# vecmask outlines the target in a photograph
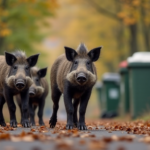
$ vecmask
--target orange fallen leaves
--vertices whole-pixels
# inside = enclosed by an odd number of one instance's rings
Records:
[[[73,145],[73,141],[71,140],[57,140],[56,143],[56,149],[63,150],[68,150],[72,149]]]
[[[10,140],[10,134],[8,133],[4,133],[0,134],[0,140]]]
[[[56,127],[53,129],[49,129],[49,124],[46,126],[39,126],[32,128],[31,128],[29,132],[22,131],[21,133],[16,135],[10,134],[7,132],[16,130],[16,128],[13,128],[8,125],[5,127],[0,127],[0,140],[9,140],[15,142],[24,141],[28,142],[32,142],[36,140],[44,142],[47,141],[51,141],[55,143],[56,150],[57,149],[64,150],[75,148],[76,144],[75,146],[73,139],[77,137],[78,145],[83,146],[81,145],[86,146],[88,150],[94,150],[92,149],[99,150],[103,150],[107,149],[107,145],[112,142],[120,141],[133,142],[135,137],[135,136],[131,135],[121,136],[114,135],[108,136],[104,136],[100,138],[98,136],[97,138],[95,134],[91,134],[94,132],[88,130],[94,130],[97,132],[97,130],[106,130],[108,131],[107,135],[109,133],[113,133],[113,131],[118,131],[130,133],[135,134],[142,134],[147,135],[139,140],[146,143],[150,143],[150,122],[139,121],[125,122],[114,121],[106,120],[101,120],[103,121],[92,122],[88,122],[87,125],[88,131],[81,131],[76,128],[75,128],[71,130],[66,130],[65,127],[65,123],[57,123]],[[51,135],[51,134],[57,134],[52,136]],[[50,133],[48,134],[44,134],[48,132]]]
[[[31,128],[31,130],[29,131],[34,132],[42,132],[43,133],[48,132],[48,128],[45,126],[41,126],[36,128]]]
[[[150,136],[146,136],[146,137],[140,139],[139,141],[147,143],[150,143]]]
[[[17,129],[10,126],[11,125],[6,125],[6,127],[2,127],[3,130],[8,131],[12,131]]]
[[[22,131],[20,134],[16,135],[11,135],[10,138],[11,141],[16,142],[22,141],[31,142],[35,140],[46,141],[46,140],[50,140],[51,139],[50,135],[40,134],[35,134],[32,132],[26,132]]]
[[[32,132],[36,132],[36,129],[32,128],[31,129],[30,131]]]
[[[80,146],[81,145],[87,144],[86,143],[86,141],[82,139],[79,141]]]
[[[88,145],[89,149],[94,150],[105,150],[107,146],[105,142],[98,140],[91,140]]]
[[[97,126],[103,126],[105,130],[108,130],[111,134],[111,131],[126,131],[128,133],[137,134],[141,135],[142,134],[146,134],[150,135],[150,122],[146,121],[140,121],[124,122],[115,121],[105,120],[107,121],[102,121],[97,123]]]

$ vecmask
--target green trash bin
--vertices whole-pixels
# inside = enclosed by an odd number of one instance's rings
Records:
[[[129,114],[130,110],[129,112],[130,108],[129,93],[129,77],[128,68],[127,69],[128,64],[127,61],[124,61],[120,63],[119,66],[120,67],[119,72],[121,76],[120,87],[120,98],[119,111],[121,116],[126,116],[124,115]]]
[[[120,78],[119,74],[115,73],[106,73],[103,75],[102,82],[103,82],[102,95],[103,107],[104,107],[103,110],[102,118],[112,118],[117,116],[118,114],[118,108],[120,96]]]
[[[128,58],[128,62],[129,78],[130,96],[130,108],[132,120],[150,111],[150,52],[138,52],[133,54],[133,56]]]

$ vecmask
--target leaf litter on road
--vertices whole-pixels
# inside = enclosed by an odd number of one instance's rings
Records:
[[[20,134],[13,134],[13,131],[18,129],[16,128],[11,127],[8,123],[6,127],[0,127],[0,140],[9,140],[15,142],[25,141],[28,142],[32,142],[37,140],[42,142],[51,141],[55,143],[56,148],[61,149],[68,149],[71,147],[75,146],[74,144],[74,140],[72,139],[76,138],[79,139],[78,142],[79,145],[87,146],[89,150],[96,149],[104,150],[106,149],[108,144],[112,142],[120,141],[133,142],[135,138],[136,137],[132,134],[144,135],[146,136],[137,141],[148,143],[150,143],[150,122],[148,121],[140,121],[142,120],[136,121],[126,122],[107,120],[99,120],[101,121],[87,122],[87,129],[89,130],[81,131],[76,128],[75,128],[71,130],[66,130],[65,128],[66,126],[64,122],[58,122],[55,127],[54,129],[50,129],[48,124],[45,125],[47,126],[40,126],[32,127],[29,132],[22,131]],[[110,135],[111,136],[104,136],[100,138],[96,137],[97,136],[89,131],[97,131],[99,130],[107,130]],[[123,136],[112,135],[114,131],[119,131],[128,133],[127,135]],[[18,127],[22,129],[22,127],[19,123]],[[55,136],[50,135],[55,133]],[[10,133],[9,131],[11,131],[11,135]]]

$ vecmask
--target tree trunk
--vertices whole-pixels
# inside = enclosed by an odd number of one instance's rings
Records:
[[[105,62],[105,64],[108,68],[109,72],[115,72],[116,71],[114,67],[114,64],[111,62]]]
[[[124,25],[122,21],[121,20],[117,27],[116,37],[116,41],[118,41],[117,44],[117,48],[120,54],[119,61],[118,59],[119,62],[125,60],[123,59],[127,59],[126,58],[123,53],[124,45],[124,41],[123,43],[124,39],[123,40],[124,36]],[[118,0],[115,0],[116,5],[116,9],[117,13],[121,12],[122,8],[121,3],[118,3]]]
[[[146,51],[150,51],[150,38],[149,31],[148,27],[144,27],[146,28],[143,27],[143,32],[144,38],[145,43]]]
[[[120,54],[119,61],[119,62],[124,60],[125,58],[126,60],[126,55],[125,57],[123,53],[124,45],[124,38],[123,40],[124,36],[124,26],[122,22],[119,24],[119,25],[117,34],[116,39],[118,42],[117,43],[117,47]]]
[[[4,41],[4,37],[0,37],[0,54],[2,50],[3,49]]]
[[[129,43],[130,49],[130,55],[131,55],[136,52],[138,51],[137,37],[137,24],[132,24],[134,25],[129,25],[130,37],[130,45]]]
[[[147,48],[144,50],[149,51],[150,51],[150,39],[149,26],[145,24],[144,19],[146,15],[145,9],[143,7],[144,1],[142,1],[141,10],[141,20],[143,35],[145,44],[145,48]]]
[[[0,36],[0,53],[2,53],[2,50],[4,45],[5,37]],[[1,7],[4,11],[6,9],[7,5],[7,0],[2,0],[1,5]],[[2,22],[5,22],[5,19],[3,19]]]

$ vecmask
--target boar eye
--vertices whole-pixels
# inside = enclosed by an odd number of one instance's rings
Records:
[[[90,62],[87,62],[88,65],[90,65]]]
[[[17,66],[14,66],[13,69],[17,69]]]
[[[28,70],[30,68],[28,66],[24,69]]]
[[[40,79],[36,79],[37,83],[39,80]]]
[[[77,60],[76,62],[75,60],[74,64],[78,64]]]

